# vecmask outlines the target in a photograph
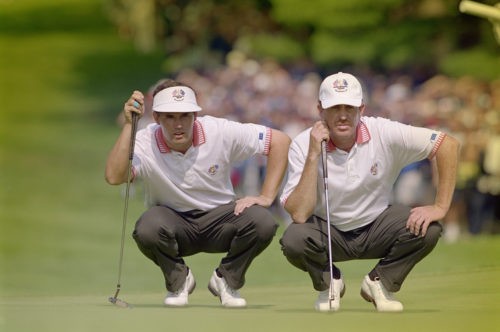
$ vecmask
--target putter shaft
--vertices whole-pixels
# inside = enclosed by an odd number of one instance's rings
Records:
[[[109,302],[110,302],[120,307],[127,308],[132,307],[126,302],[117,298],[119,292],[121,288],[121,278],[123,261],[124,245],[126,224],[127,220],[129,197],[131,178],[131,171],[134,151],[135,143],[135,137],[139,118],[137,113],[133,112],[132,115],[132,126],[130,143],[129,148],[129,160],[128,164],[127,177],[124,209],[122,222],[122,226],[120,248],[119,260],[118,269],[117,288],[114,296],[108,298]]]
[[[334,301],[333,280],[333,270],[332,265],[333,261],[332,256],[331,234],[330,211],[329,203],[328,182],[327,157],[326,145],[326,141],[324,139],[321,143],[322,153],[323,176],[324,184],[325,201],[326,209],[327,228],[328,240],[328,244],[329,266],[330,276],[329,299],[329,308],[332,309],[332,302]]]

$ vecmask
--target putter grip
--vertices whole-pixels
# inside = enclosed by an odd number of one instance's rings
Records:
[[[328,178],[327,161],[327,157],[326,152],[327,154],[326,145],[326,140],[323,140],[321,143],[322,157],[323,175],[325,179]]]
[[[132,112],[132,129],[130,142],[129,151],[129,160],[132,160],[133,158],[134,151],[135,145],[135,135],[136,135],[138,119],[139,119],[138,114],[134,112]]]

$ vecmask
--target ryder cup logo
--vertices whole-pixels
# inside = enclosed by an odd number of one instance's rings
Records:
[[[219,165],[217,164],[210,166],[208,170],[208,173],[213,176],[214,175],[216,174],[219,167]]]
[[[182,89],[176,89],[172,91],[172,96],[175,101],[182,101],[184,99],[185,93]]]
[[[348,84],[346,80],[344,79],[336,79],[333,83],[333,87],[336,92],[344,92],[347,90],[348,86]]]

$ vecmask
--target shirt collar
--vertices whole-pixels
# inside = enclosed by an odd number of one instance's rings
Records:
[[[202,124],[196,119],[193,125],[193,136],[192,140],[193,146],[197,147],[198,146],[206,142],[206,137],[204,129]],[[167,145],[164,138],[161,126],[157,126],[155,133],[156,142],[159,149],[161,153],[170,153],[171,151]]]
[[[357,126],[356,131],[356,142],[357,144],[361,144],[365,143],[369,141],[371,137],[368,129],[365,123],[361,121],[360,121]],[[335,150],[337,148],[331,139],[330,139],[327,146],[327,152],[331,152]]]

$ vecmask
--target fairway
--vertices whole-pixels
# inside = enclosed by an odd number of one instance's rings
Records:
[[[115,119],[133,89],[145,90],[162,76],[163,53],[144,55],[135,51],[130,42],[121,39],[102,15],[101,0],[25,0],[20,1],[0,1],[0,97],[2,101],[0,131],[0,332],[59,332],[200,331],[204,332],[245,331],[402,331],[500,331],[500,237],[481,236],[462,240],[454,244],[439,243],[435,250],[413,270],[398,296],[405,306],[405,312],[396,314],[380,314],[359,296],[359,289],[363,276],[373,267],[375,261],[346,262],[338,264],[344,275],[347,289],[339,312],[327,314],[314,311],[313,304],[317,296],[307,274],[292,267],[282,255],[278,241],[284,229],[282,224],[275,239],[251,266],[242,293],[250,306],[245,309],[224,309],[207,288],[208,281],[221,256],[205,254],[185,258],[198,283],[187,308],[165,308],[162,304],[166,289],[160,271],[140,253],[130,235],[134,222],[144,209],[140,186],[134,186],[129,208],[121,291],[118,297],[134,305],[133,309],[124,309],[111,305],[107,300],[116,290],[123,205],[123,187],[108,186],[104,180],[105,158],[120,131]]]
[[[346,277],[347,291],[341,303],[341,310],[336,313],[317,313],[312,309],[316,294],[310,285],[307,275],[290,267],[281,255],[276,241],[259,258],[249,272],[247,285],[242,291],[249,303],[248,309],[223,309],[206,288],[211,269],[217,260],[217,255],[204,254],[187,259],[197,279],[197,288],[190,298],[190,306],[183,308],[167,308],[162,305],[163,295],[159,273],[141,268],[135,271],[128,266],[125,273],[125,282],[120,297],[133,305],[132,309],[124,309],[108,304],[107,298],[114,290],[113,283],[109,284],[109,293],[102,292],[106,285],[96,285],[96,289],[84,293],[67,295],[53,288],[53,295],[41,296],[10,296],[1,298],[1,307],[3,314],[2,331],[29,331],[36,325],[36,331],[58,332],[63,331],[281,331],[298,331],[329,328],[345,331],[401,331],[498,331],[500,306],[498,302],[500,295],[500,266],[499,262],[500,242],[497,238],[479,238],[452,245],[440,244],[427,260],[418,265],[397,297],[406,305],[403,313],[378,313],[358,295],[361,278],[374,262],[368,261],[339,263]],[[137,279],[141,279],[141,272],[154,274],[156,287],[138,284]],[[148,289],[141,293],[140,288]]]

